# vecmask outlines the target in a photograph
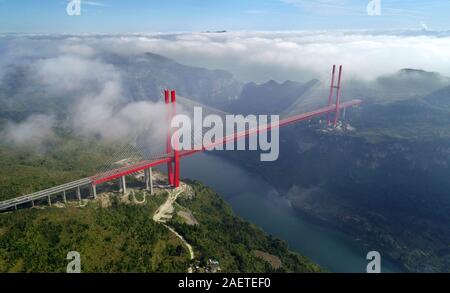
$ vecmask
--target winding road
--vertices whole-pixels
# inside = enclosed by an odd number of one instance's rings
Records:
[[[188,249],[190,254],[190,259],[193,260],[195,256],[192,246],[177,232],[171,227],[166,224],[166,221],[171,219],[174,211],[173,205],[178,197],[183,191],[183,187],[181,187],[168,191],[169,195],[167,199],[157,210],[153,216],[154,221],[162,224],[179,238],[185,245]]]

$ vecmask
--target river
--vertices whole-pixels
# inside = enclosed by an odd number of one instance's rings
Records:
[[[365,272],[367,264],[366,255],[371,249],[363,246],[361,242],[339,231],[313,223],[301,217],[278,195],[274,188],[259,176],[250,172],[235,164],[211,154],[200,153],[190,157],[183,159],[181,165],[181,176],[186,178],[199,180],[206,185],[211,187],[225,198],[238,216],[259,226],[267,232],[288,242],[290,248],[309,258],[329,271],[334,272]],[[382,258],[382,272],[400,272],[399,268]]]

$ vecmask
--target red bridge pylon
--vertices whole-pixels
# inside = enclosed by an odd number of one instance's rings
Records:
[[[335,112],[334,121],[334,126],[336,126],[339,119],[340,113],[340,104],[341,86],[342,70],[343,68],[341,64],[339,67],[338,80],[337,85],[335,85],[335,81],[336,65],[333,65],[331,83],[329,96],[328,101],[328,107],[330,107],[333,105],[332,102],[334,94],[334,90],[336,89],[335,109],[334,114]],[[327,125],[331,125],[331,113],[327,113]]]
[[[180,181],[180,158],[177,144],[173,150],[171,141],[172,139],[172,130],[171,123],[172,119],[176,114],[176,90],[164,90],[165,104],[166,102],[167,120],[168,126],[166,144],[166,150],[167,154],[173,154],[173,159],[167,163],[168,175],[168,179],[169,185],[175,187],[179,187]],[[177,138],[174,141],[175,145],[178,139]]]

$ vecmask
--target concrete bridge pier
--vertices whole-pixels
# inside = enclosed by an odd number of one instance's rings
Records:
[[[122,194],[126,194],[127,190],[126,189],[126,181],[125,176],[122,176],[120,179],[121,187],[121,191],[124,193]]]
[[[77,197],[80,203],[81,203],[81,194],[80,187],[77,187],[76,191]]]
[[[97,199],[97,195],[96,186],[95,184],[91,184],[92,196],[93,194],[94,199]]]
[[[63,200],[66,205],[67,203],[66,191],[63,191]]]
[[[52,205],[51,200],[51,196],[48,196],[48,204],[51,208]]]
[[[150,192],[152,196],[154,194],[153,181],[153,175],[152,168],[149,168],[149,174],[150,188]]]
[[[146,189],[148,191],[150,191],[150,194],[153,194],[153,183],[152,168],[149,168],[144,170],[145,179]]]

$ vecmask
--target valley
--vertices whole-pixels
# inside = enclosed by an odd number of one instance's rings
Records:
[[[365,102],[362,107],[348,111],[344,120],[336,129],[326,126],[322,118],[281,130],[280,158],[275,162],[260,163],[257,153],[247,152],[219,153],[217,164],[232,162],[249,172],[248,181],[258,173],[263,182],[254,183],[266,188],[250,190],[242,182],[240,191],[223,178],[213,178],[212,174],[198,174],[193,165],[202,165],[202,158],[187,167],[183,177],[197,179],[223,193],[239,215],[263,227],[266,231],[287,240],[290,246],[331,271],[360,271],[364,269],[364,251],[370,249],[379,251],[386,258],[386,271],[433,272],[449,271],[450,261],[448,224],[450,207],[448,191],[450,141],[449,78],[435,72],[406,68],[371,80],[347,79],[342,96],[343,102],[357,97]],[[184,65],[165,57],[152,53],[128,55],[99,51],[94,61],[88,58],[78,60],[83,68],[92,68],[106,75],[97,74],[103,79],[88,82],[65,95],[58,86],[65,83],[35,79],[36,68],[22,65],[9,66],[2,75],[0,90],[0,132],[4,138],[0,143],[0,199],[6,199],[92,175],[104,167],[135,131],[160,133],[154,122],[163,120],[160,91],[166,87],[176,87],[185,99],[221,111],[244,114],[279,114],[283,116],[307,111],[326,104],[328,85],[318,79],[279,82],[271,80],[260,84],[237,81],[230,72]],[[176,232],[196,251],[192,241],[200,232],[189,226],[178,226],[179,217],[193,223],[201,219],[182,209],[172,220]],[[262,200],[258,216],[251,211],[260,194],[263,199],[268,192],[273,202],[289,206],[290,210],[280,209],[273,214],[275,225],[262,218],[270,207]],[[145,157],[155,150],[137,151],[150,143],[163,145],[157,138],[140,135],[137,140],[129,142],[134,148],[130,152],[138,157]],[[57,58],[29,57],[29,63],[42,66],[58,62],[65,64],[75,56]],[[338,255],[345,255],[346,261],[327,252],[329,247],[317,245],[318,242],[332,243]],[[282,226],[294,219],[298,222],[289,229],[290,233],[280,232]],[[301,241],[295,229],[310,227],[299,234],[318,241]],[[205,250],[211,245],[204,239],[197,240]],[[177,211],[178,198],[167,209]],[[27,133],[37,133],[29,140],[23,139]],[[147,126],[138,122],[150,116]],[[250,202],[245,202],[245,194],[251,194]],[[87,104],[89,111],[79,111]],[[235,270],[239,265],[229,263]],[[57,80],[61,75],[51,76]]]
[[[153,196],[137,188],[131,188],[125,196],[117,192],[100,193],[98,200],[90,200],[81,205],[75,202],[70,202],[66,205],[60,202],[51,207],[41,207],[0,214],[0,272],[64,272],[67,264],[65,257],[68,251],[78,251],[81,256],[83,272],[196,272],[210,270],[210,259],[217,260],[220,264],[220,272],[264,272],[268,271],[289,272],[321,272],[320,267],[312,263],[306,258],[288,250],[287,245],[282,241],[264,233],[261,229],[242,220],[234,215],[229,206],[213,191],[197,182],[190,181],[178,190],[170,190],[158,189]],[[254,250],[263,251],[280,259],[282,265],[275,268],[268,262],[252,254]],[[186,222],[179,212],[181,210],[191,213],[198,222],[194,225]],[[169,203],[174,204],[172,213],[167,208]]]

